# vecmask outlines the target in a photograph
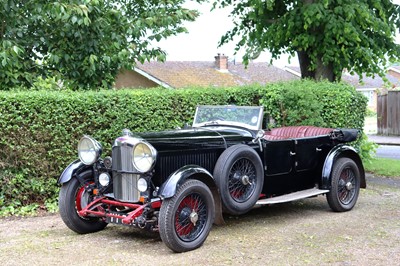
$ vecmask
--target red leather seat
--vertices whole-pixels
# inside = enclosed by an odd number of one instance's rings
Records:
[[[329,134],[334,129],[330,128],[326,128],[311,126],[290,126],[288,127],[274,128],[270,131],[267,131],[264,136],[265,139],[270,140],[278,140],[296,138],[310,137],[314,136],[325,135]]]
[[[307,127],[305,126],[291,126],[287,127],[275,128],[271,130],[271,135],[275,135],[290,138],[303,137],[305,132],[307,129]]]
[[[333,130],[332,128],[328,128],[316,127],[309,126],[311,127],[308,127],[304,135],[304,137],[309,137],[314,136],[325,135],[330,134]]]

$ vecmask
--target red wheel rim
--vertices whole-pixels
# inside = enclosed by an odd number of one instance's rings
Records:
[[[348,167],[343,170],[340,175],[338,186],[338,198],[341,203],[345,205],[350,204],[353,199],[356,192],[356,185],[357,187],[355,173],[353,172],[351,168]]]
[[[80,186],[77,190],[75,200],[75,205],[76,209],[78,212],[82,210],[89,202],[89,198],[86,189],[87,185],[94,184],[94,182],[90,182],[90,183],[83,185]],[[84,195],[86,194],[87,196]],[[84,202],[85,201],[87,202]]]
[[[193,193],[186,196],[180,203],[175,213],[175,231],[177,235],[181,240],[186,241],[192,241],[196,239],[202,232],[206,224],[208,215],[207,210],[207,205],[205,201],[201,195],[197,193]]]

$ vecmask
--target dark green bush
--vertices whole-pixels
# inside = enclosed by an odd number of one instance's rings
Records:
[[[276,126],[305,125],[312,125],[324,127],[341,128],[356,128],[361,130],[363,126],[366,109],[367,99],[361,94],[356,92],[354,88],[345,84],[334,84],[327,82],[316,82],[308,80],[303,80],[286,83],[281,83],[271,84],[261,88],[264,92],[260,103],[266,106],[266,111],[269,116],[275,120]]]
[[[192,88],[180,90],[157,89],[147,90],[93,91],[78,92],[46,91],[0,92],[0,213],[13,213],[10,209],[34,203],[44,204],[55,202],[58,193],[57,178],[68,164],[77,158],[77,143],[83,134],[91,135],[102,143],[105,150],[104,154],[110,154],[112,142],[125,127],[135,132],[154,131],[166,129],[172,129],[192,121],[196,105],[203,104],[213,105],[222,104],[251,105],[265,105],[265,111],[277,125],[288,125],[305,124],[318,126],[362,128],[366,107],[366,99],[349,86],[329,83],[315,83],[311,81],[298,81],[295,82],[222,89],[208,88]]]

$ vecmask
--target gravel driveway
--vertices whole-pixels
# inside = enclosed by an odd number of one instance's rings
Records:
[[[274,205],[252,210],[249,214],[238,217],[225,216],[226,226],[214,226],[204,245],[199,249],[186,253],[176,254],[170,251],[161,241],[157,234],[148,234],[128,227],[111,225],[101,232],[87,235],[78,235],[67,229],[58,215],[29,218],[14,218],[0,219],[0,259],[3,265],[52,265],[59,264],[84,265],[257,265],[400,265],[400,187],[393,186],[393,182],[380,182],[378,178],[370,179],[367,190],[362,190],[358,203],[352,211],[344,213],[333,213],[329,208],[324,196],[284,204]]]

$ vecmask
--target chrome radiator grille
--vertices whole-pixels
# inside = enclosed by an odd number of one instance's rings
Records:
[[[128,173],[130,172],[134,172],[135,170],[132,163],[132,147],[126,146],[115,146],[112,151],[112,155],[113,185],[113,190],[115,199],[122,201],[131,202],[139,202],[140,193],[137,188],[137,180],[141,177],[137,174]]]

